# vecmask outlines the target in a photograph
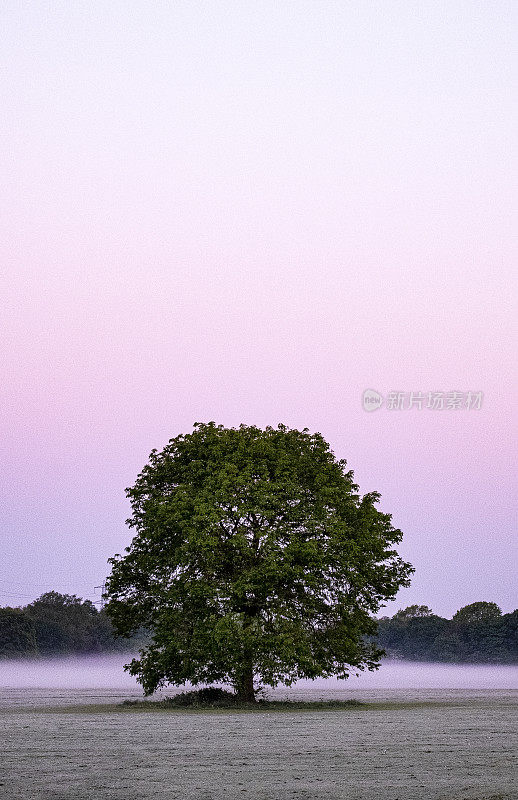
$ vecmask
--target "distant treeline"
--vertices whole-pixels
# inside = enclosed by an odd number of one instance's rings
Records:
[[[92,602],[72,595],[62,594],[53,591],[44,594],[32,603],[22,608],[0,607],[0,658],[102,653],[122,651],[136,651],[143,640],[144,634],[128,639],[116,638],[109,619],[103,610],[98,610]]]
[[[459,609],[451,620],[436,615],[426,606],[414,605],[399,611],[392,618],[384,617],[378,620],[378,643],[390,657],[419,661],[437,661],[454,663],[518,663],[518,610],[503,615],[497,604],[490,602],[476,602]]]
[[[379,618],[377,641],[389,657],[419,661],[434,661],[468,663],[518,663],[518,610],[504,615],[494,602],[477,602],[460,609],[451,620],[436,615],[426,606],[414,605],[399,611],[392,617]],[[98,610],[92,602],[72,595],[49,592],[23,608],[0,607],[0,658],[103,653],[118,651],[136,651],[146,638],[144,631],[130,639],[116,638],[109,619],[103,610]]]

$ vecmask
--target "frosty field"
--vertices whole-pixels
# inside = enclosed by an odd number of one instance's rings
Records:
[[[138,690],[129,685],[114,689],[99,688],[7,687],[0,690],[0,723],[2,731],[0,797],[10,800],[128,800],[185,798],[195,800],[252,799],[257,800],[447,800],[518,800],[518,693],[515,668],[494,674],[493,683],[506,682],[510,688],[491,689],[484,685],[484,671],[478,673],[478,688],[390,688],[359,681],[350,688],[330,682],[298,686],[288,693],[295,698],[313,699],[337,697],[363,700],[365,704],[343,710],[255,712],[151,710],[138,711],[120,705],[122,700],[139,696]],[[288,696],[286,689],[276,696]]]

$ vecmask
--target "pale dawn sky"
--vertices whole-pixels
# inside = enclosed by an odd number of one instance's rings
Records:
[[[310,2],[9,2],[0,9],[0,161],[1,364],[0,605],[23,605],[49,588],[93,598],[108,569],[107,559],[130,543],[124,487],[131,485],[151,452],[198,421],[288,426],[320,431],[354,471],[362,492],[379,490],[382,506],[406,535],[399,552],[417,567],[411,588],[401,591],[389,612],[417,601],[447,616],[476,599],[496,601],[506,611],[516,608],[518,271],[517,220],[517,3],[504,1]],[[367,387],[382,392],[483,391],[481,409],[362,409],[361,398]]]

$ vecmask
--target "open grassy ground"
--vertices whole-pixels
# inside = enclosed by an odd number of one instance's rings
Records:
[[[122,700],[135,697],[135,693],[113,690],[53,690],[4,690],[0,695],[0,723],[4,742],[1,749],[0,797],[10,800],[139,800],[143,799],[260,800],[518,800],[518,691],[372,690],[358,697],[364,704],[342,708],[240,711],[221,709],[211,711],[122,706]]]

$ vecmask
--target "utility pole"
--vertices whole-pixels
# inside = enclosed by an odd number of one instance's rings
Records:
[[[101,585],[97,586],[94,587],[94,590],[101,589],[101,599],[97,601],[95,601],[95,603],[100,605],[100,609],[102,610],[104,606],[104,600],[103,596],[105,591],[105,586],[106,582],[104,580]]]

